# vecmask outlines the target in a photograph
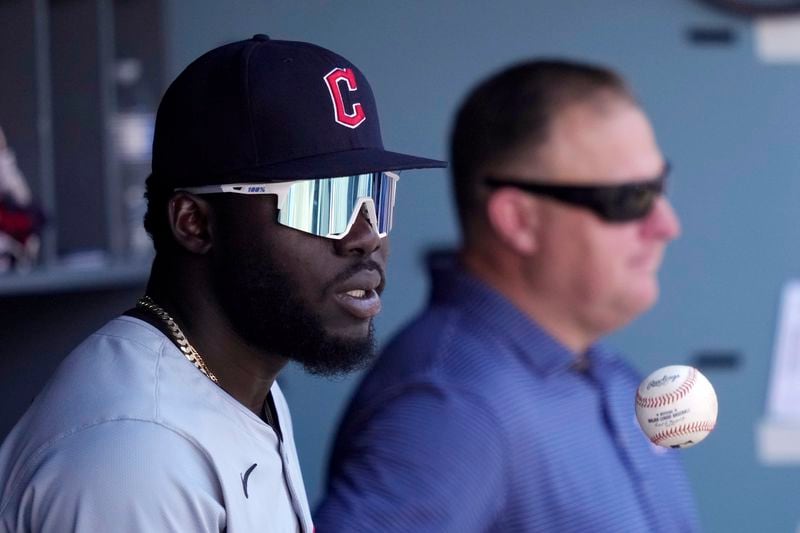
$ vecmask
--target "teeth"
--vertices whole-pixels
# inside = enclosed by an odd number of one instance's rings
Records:
[[[361,289],[356,289],[358,290],[351,290],[346,293],[348,295],[355,298],[362,298],[366,295],[366,291]]]

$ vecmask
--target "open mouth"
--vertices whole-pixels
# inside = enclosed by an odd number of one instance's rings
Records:
[[[371,319],[381,311],[381,299],[379,294],[383,286],[383,276],[379,268],[362,268],[335,286],[332,291],[338,304],[350,315],[355,318],[361,320]]]
[[[349,313],[356,318],[361,319],[370,319],[377,315],[381,309],[381,300],[377,292],[373,289],[352,289],[342,293],[336,293],[337,302]]]
[[[363,289],[357,289],[351,290],[346,292],[345,294],[353,298],[360,299],[364,299],[368,297],[370,292],[374,291]]]

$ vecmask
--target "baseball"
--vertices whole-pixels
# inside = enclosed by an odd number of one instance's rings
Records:
[[[642,430],[655,445],[671,448],[684,448],[693,446],[703,440],[715,427],[718,410],[717,398],[713,387],[706,377],[693,367],[680,365],[662,367],[648,376],[641,382],[636,395],[636,417]]]

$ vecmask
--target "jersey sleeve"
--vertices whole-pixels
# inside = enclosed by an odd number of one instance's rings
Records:
[[[486,407],[473,395],[429,383],[406,386],[390,396],[376,400],[374,410],[369,406],[352,406],[346,416],[332,456],[326,497],[315,515],[315,523],[319,531],[446,532],[481,531],[494,522],[503,505],[504,449],[503,440],[498,433],[498,425]]]
[[[2,512],[3,526],[14,532],[69,533],[84,533],[104,531],[127,532],[157,531],[162,532],[221,532],[225,526],[225,514],[221,490],[210,462],[201,449],[181,435],[168,428],[152,422],[129,420],[117,420],[96,425],[61,438],[45,450],[28,466],[29,474],[15,491],[16,496]]]

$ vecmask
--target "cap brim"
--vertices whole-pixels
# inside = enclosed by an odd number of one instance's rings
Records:
[[[238,178],[272,181],[344,176],[373,172],[433,168],[446,168],[447,162],[372,148],[360,149],[319,155],[245,169],[238,170],[232,173]]]

